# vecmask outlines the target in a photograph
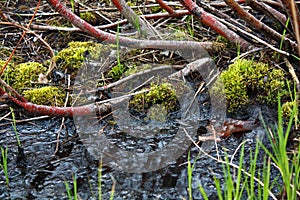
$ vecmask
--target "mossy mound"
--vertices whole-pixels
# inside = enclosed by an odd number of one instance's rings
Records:
[[[82,66],[85,59],[88,55],[90,60],[91,59],[97,60],[103,51],[110,52],[109,49],[115,48],[114,47],[114,45],[104,45],[92,42],[69,42],[68,47],[58,52],[56,56],[53,58],[59,70],[71,75],[71,79],[75,77],[78,70]]]
[[[48,87],[36,88],[38,89],[27,90],[23,92],[25,99],[33,103],[41,105],[56,106],[63,106],[64,104],[65,97],[65,93],[60,90],[59,88],[52,86],[46,86]]]
[[[129,108],[135,112],[140,113],[142,113],[146,114],[149,108],[155,105],[160,104],[166,112],[170,113],[171,112],[175,112],[178,107],[176,95],[176,91],[173,88],[171,84],[167,83],[156,84],[152,83],[148,89],[149,91],[135,95],[129,102]]]
[[[9,65],[7,67],[4,74],[4,80],[7,83],[19,92],[23,92],[23,89],[30,88],[34,87],[35,85],[38,81],[40,74],[45,74],[47,70],[42,64],[35,62],[29,62],[25,63],[22,63],[15,66]]]
[[[277,69],[271,67],[266,64],[261,62],[257,62],[250,60],[243,59],[239,59],[229,66],[228,70],[222,72],[218,81],[219,81],[213,89],[213,91],[221,94],[225,94],[227,99],[228,105],[228,112],[234,112],[242,108],[244,108],[251,103],[256,102],[264,104],[273,105],[277,105],[277,98],[278,94],[284,96],[288,94],[286,80],[284,71]],[[225,92],[221,90],[218,84],[223,84]]]

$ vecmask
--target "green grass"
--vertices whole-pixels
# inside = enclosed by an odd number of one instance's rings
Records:
[[[76,200],[81,199],[78,194],[77,182],[76,173],[74,176],[72,173],[73,189],[73,194],[69,184],[65,179],[64,181],[65,187],[67,194],[68,199],[71,200]],[[98,178],[97,176],[97,181],[98,187],[97,185],[98,195],[98,200],[102,200],[103,199],[102,192],[102,160],[100,160],[99,165],[97,170]],[[112,176],[112,188],[111,188],[109,200],[113,200],[115,191],[116,183],[115,179]],[[90,190],[94,199],[96,199],[94,193],[93,195],[91,184],[90,186]]]
[[[16,121],[14,111],[12,107],[10,107],[10,108],[12,115],[12,121],[13,119],[12,126],[13,128],[15,133],[18,146],[21,147],[21,145],[19,137],[16,126]]]
[[[0,166],[2,169],[4,173],[6,181],[6,186],[9,187],[9,178],[8,169],[7,160],[8,156],[7,149],[6,147],[5,149],[1,147],[1,151],[2,161],[0,164]]]
[[[297,150],[293,152],[287,152],[287,146],[289,141],[289,137],[294,119],[298,111],[297,105],[293,106],[293,112],[285,131],[283,116],[282,118],[282,109],[281,104],[279,99],[278,102],[278,122],[276,131],[270,129],[264,124],[265,128],[268,132],[269,140],[272,147],[272,152],[270,151],[263,145],[262,146],[265,151],[280,171],[281,177],[283,181],[283,194],[284,198],[290,200],[296,199],[300,197],[299,188],[300,190],[300,143]],[[298,196],[296,195],[298,190]]]
[[[73,200],[74,197],[74,200],[78,200],[77,187],[77,179],[76,174],[74,174],[76,175],[72,174],[73,186],[73,194],[72,194],[69,184],[65,179],[64,182],[67,193],[67,195],[69,200]]]
[[[213,159],[217,162],[222,163],[224,176],[223,189],[222,189],[220,180],[214,177],[214,180],[219,200],[233,199],[236,200],[242,199],[242,194],[246,195],[248,200],[257,199],[261,200],[276,199],[278,198],[271,192],[274,187],[277,187],[281,189],[281,193],[275,195],[280,195],[281,199],[292,200],[300,199],[300,143],[297,149],[296,147],[292,153],[287,150],[292,126],[298,113],[298,108],[296,104],[293,108],[293,112],[286,127],[282,114],[282,109],[279,96],[278,101],[278,120],[276,128],[270,129],[261,117],[261,120],[268,136],[271,149],[269,149],[259,140],[257,140],[255,151],[250,153],[250,166],[245,169],[244,162],[244,144],[240,151],[239,163],[238,166],[229,161],[227,155],[224,160]],[[261,148],[265,152],[265,156],[263,159],[263,168],[259,169],[257,166],[258,159],[261,154],[258,153]],[[271,167],[279,169],[279,175],[271,182]],[[188,183],[191,184],[190,179],[192,167],[188,161]],[[208,199],[204,189],[200,184],[199,189],[204,199]],[[233,170],[236,170],[235,176],[231,175]],[[279,178],[283,184],[279,185]],[[192,199],[191,193],[188,199]]]

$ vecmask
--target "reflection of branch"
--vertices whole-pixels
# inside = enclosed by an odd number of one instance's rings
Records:
[[[130,6],[128,6],[124,0],[112,0],[113,3],[118,9],[121,13],[134,27],[134,28],[138,30],[142,37],[144,37],[151,36],[149,37],[155,36],[155,34],[152,28],[139,16],[132,10]]]

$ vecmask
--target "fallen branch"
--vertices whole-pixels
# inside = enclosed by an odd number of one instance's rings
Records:
[[[206,12],[201,8],[192,0],[182,0],[183,5],[187,7],[190,12],[201,22],[213,29],[215,31],[222,36],[223,36],[228,39],[232,43],[240,45],[242,50],[245,51],[254,48],[251,44],[242,38],[234,32],[226,27],[226,26],[216,19],[213,15],[209,14]]]
[[[182,41],[177,41],[155,40],[145,40],[135,39],[119,36],[119,45],[137,49],[161,49],[175,51],[179,49],[184,50],[198,50],[202,48],[210,52],[213,48],[213,42],[204,42]],[[104,31],[97,29],[90,24],[86,22],[66,8],[59,0],[47,0],[54,8],[58,12],[69,21],[74,25],[78,27],[88,34],[100,40],[105,41],[109,43],[116,44],[116,35],[108,33]]]

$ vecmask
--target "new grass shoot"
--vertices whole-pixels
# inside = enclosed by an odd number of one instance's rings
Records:
[[[7,161],[8,157],[7,148],[5,148],[5,149],[1,147],[1,151],[2,161],[0,164],[0,166],[2,169],[4,173],[6,182],[6,186],[9,187],[9,178]]]

